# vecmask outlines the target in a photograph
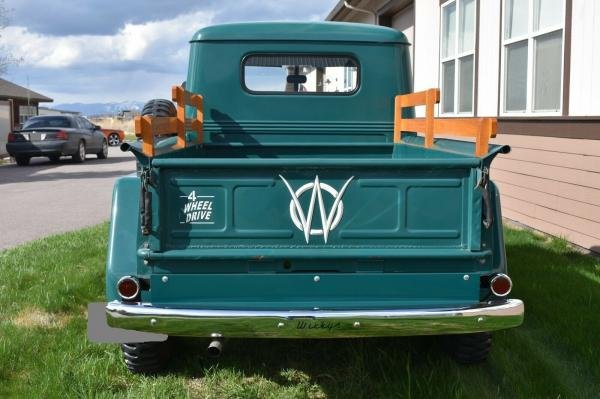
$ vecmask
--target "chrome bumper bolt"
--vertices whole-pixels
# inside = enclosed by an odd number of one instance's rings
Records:
[[[361,326],[360,322],[357,321],[353,323],[353,327],[355,328],[359,328]]]
[[[153,326],[155,326],[157,324],[157,320],[153,318],[150,320],[150,324]]]
[[[168,280],[168,276],[163,276],[161,279],[161,280],[163,283],[167,283],[169,279]]]
[[[279,322],[277,325],[278,328],[282,328],[286,325],[282,322]]]
[[[314,276],[313,280],[315,281],[313,282],[319,282],[320,280],[320,276]]]
[[[464,282],[465,281],[468,281],[470,278],[471,277],[467,274],[466,273],[463,277]]]

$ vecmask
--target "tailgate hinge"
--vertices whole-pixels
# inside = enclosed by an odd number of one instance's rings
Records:
[[[483,166],[481,170],[481,175],[476,187],[481,189],[482,194],[483,210],[483,218],[482,222],[485,228],[487,229],[492,225],[493,221],[493,213],[491,205],[491,200],[489,191],[488,187],[489,181],[489,170],[487,166]]]
[[[151,204],[152,200],[151,192],[149,191],[149,187],[152,183],[151,178],[151,173],[150,168],[143,168],[140,175],[141,183],[140,206],[141,229],[142,235],[149,235],[151,230],[152,224],[152,208]]]

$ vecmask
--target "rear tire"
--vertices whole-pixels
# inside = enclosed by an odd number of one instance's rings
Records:
[[[452,356],[458,363],[465,364],[475,364],[484,362],[487,358],[491,349],[492,341],[492,334],[488,332],[445,336],[447,348]]]
[[[101,151],[96,154],[98,159],[106,159],[108,156],[108,145],[107,140],[103,140],[102,149]]]
[[[18,156],[14,158],[18,166],[25,166],[29,165],[31,157],[25,156]]]
[[[84,141],[79,141],[78,146],[76,153],[72,155],[72,158],[74,162],[79,163],[83,163],[85,160],[86,152],[85,145]]]
[[[167,346],[167,342],[148,342],[144,343],[130,343],[122,344],[121,347],[125,364],[130,372],[140,374],[154,374],[163,369],[168,359]]]

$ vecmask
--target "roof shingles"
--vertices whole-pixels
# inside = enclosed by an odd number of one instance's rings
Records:
[[[28,98],[33,101],[42,102],[53,102],[53,99],[21,86],[18,85],[1,78],[0,79],[0,99],[26,99]]]

